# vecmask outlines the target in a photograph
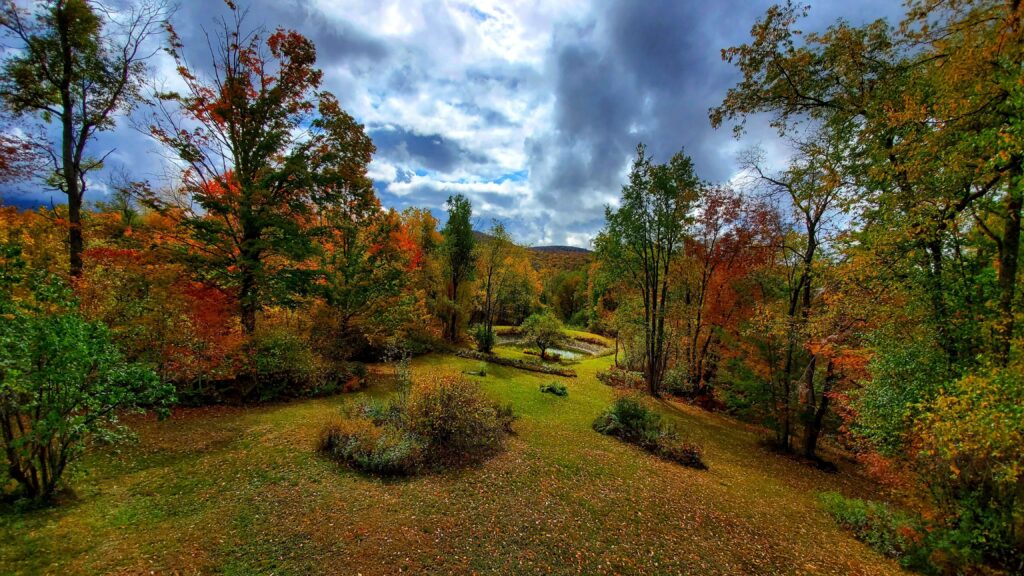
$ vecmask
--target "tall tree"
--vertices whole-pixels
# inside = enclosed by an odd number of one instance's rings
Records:
[[[643,301],[644,351],[644,373],[651,395],[658,395],[668,360],[666,349],[666,316],[670,298],[669,283],[669,269],[682,247],[691,213],[703,186],[695,174],[692,160],[681,152],[674,155],[667,164],[652,165],[643,144],[639,144],[628,184],[624,186],[619,208],[606,207],[606,225],[595,241],[599,258],[608,269],[624,276],[639,293]]]
[[[784,244],[784,260],[793,264],[787,276],[786,313],[787,343],[783,368],[780,374],[782,393],[780,397],[778,440],[782,447],[789,449],[793,423],[790,406],[793,386],[797,387],[803,408],[801,412],[805,436],[804,449],[808,457],[813,457],[818,434],[808,423],[818,409],[816,402],[827,402],[825,395],[815,394],[818,355],[812,353],[800,370],[798,347],[807,345],[807,329],[818,295],[817,269],[821,253],[826,244],[828,219],[855,201],[854,186],[845,179],[843,150],[836,146],[831,133],[823,131],[806,141],[797,143],[796,155],[787,170],[779,176],[768,175],[756,162],[750,164],[773,195],[782,195],[795,215],[794,232]]]
[[[482,244],[479,251],[478,259],[480,276],[483,283],[484,299],[484,324],[488,333],[493,332],[493,324],[495,312],[496,293],[501,286],[509,265],[508,260],[514,246],[510,236],[501,222],[495,221],[489,231],[489,237]]]
[[[686,242],[685,258],[678,267],[680,296],[684,325],[680,332],[683,339],[681,347],[690,389],[694,395],[705,395],[711,392],[720,356],[718,349],[725,332],[736,328],[744,303],[740,293],[749,277],[768,263],[777,247],[777,234],[774,211],[757,198],[746,198],[727,187],[716,186],[705,189],[700,199]]]
[[[49,0],[38,5],[35,14],[28,14],[12,0],[4,0],[0,7],[0,26],[16,47],[5,56],[0,84],[0,97],[11,112],[18,116],[37,115],[47,124],[57,124],[61,135],[43,149],[52,161],[53,175],[47,181],[68,197],[70,275],[81,275],[84,244],[81,216],[82,205],[88,182],[87,174],[100,167],[109,152],[99,157],[87,157],[87,148],[98,132],[113,129],[117,115],[128,113],[140,101],[140,89],[146,73],[146,62],[154,52],[148,48],[149,40],[158,33],[168,13],[165,5],[158,1],[142,1],[115,12],[87,0]]]
[[[450,343],[455,343],[459,340],[461,319],[465,316],[465,295],[467,283],[473,279],[476,260],[475,239],[471,224],[472,208],[470,201],[464,195],[458,194],[449,197],[446,205],[448,212],[448,219],[441,232],[443,238],[440,250],[444,261],[446,289],[446,300],[443,319],[445,324],[444,336]]]
[[[150,132],[175,153],[187,167],[183,174],[188,201],[182,223],[190,232],[189,255],[200,277],[238,295],[241,321],[246,334],[254,331],[258,313],[267,302],[288,302],[294,293],[307,287],[316,271],[298,264],[315,253],[314,238],[332,228],[339,229],[341,220],[360,217],[377,204],[366,170],[375,148],[361,126],[345,111],[331,93],[320,90],[322,72],[315,67],[316,49],[311,41],[295,31],[278,29],[269,34],[260,29],[245,31],[242,15],[231,2],[232,20],[223,20],[211,50],[210,74],[203,75],[186,62],[181,41],[170,26],[171,50],[186,90],[182,93],[163,93]],[[329,211],[340,212],[330,226],[314,226],[313,215]]]
[[[912,0],[905,20],[896,28],[881,20],[857,28],[841,20],[822,33],[803,34],[794,27],[808,9],[790,2],[770,8],[751,30],[752,42],[723,50],[723,58],[737,66],[744,77],[710,113],[714,127],[732,119],[742,119],[757,113],[769,113],[772,124],[782,132],[802,129],[811,122],[842,136],[858,184],[875,194],[874,201],[881,209],[867,211],[867,223],[891,226],[888,238],[903,239],[904,259],[919,261],[926,280],[922,287],[932,301],[932,323],[951,365],[972,362],[978,351],[958,339],[964,332],[951,329],[952,306],[963,287],[949,285],[958,256],[958,221],[966,214],[986,211],[996,225],[987,227],[999,253],[998,292],[991,306],[989,351],[999,364],[1006,364],[1015,331],[1022,181],[1022,149],[1018,126],[1023,102],[1019,63],[1024,56],[1024,9],[1018,0]]]

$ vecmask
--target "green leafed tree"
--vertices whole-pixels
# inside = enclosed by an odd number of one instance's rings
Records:
[[[153,371],[141,365],[126,362],[114,343],[106,326],[100,322],[90,321],[80,315],[66,285],[54,277],[26,270],[17,246],[0,244],[0,362],[0,444],[4,451],[8,475],[17,482],[27,497],[43,500],[50,498],[59,487],[65,471],[83,452],[89,438],[117,439],[122,431],[117,419],[121,412],[142,406],[164,410],[173,397],[173,387],[161,382]]]
[[[50,0],[36,4],[34,13],[12,0],[4,0],[0,5],[0,27],[15,50],[6,51],[0,83],[0,98],[13,115],[36,118],[59,129],[58,135],[43,147],[54,172],[46,181],[68,197],[70,274],[81,275],[84,244],[81,215],[88,174],[101,166],[106,155],[90,157],[88,147],[99,132],[112,129],[118,116],[131,111],[140,100],[140,89],[145,79],[147,59],[155,52],[149,44],[154,35],[159,33],[168,13],[163,2],[146,0],[115,11],[88,0]]]
[[[481,243],[478,252],[478,271],[482,285],[484,302],[482,306],[483,310],[484,320],[481,337],[477,343],[493,343],[494,339],[493,330],[494,318],[496,313],[497,295],[503,284],[508,271],[509,264],[508,259],[515,246],[503,224],[495,221],[489,232],[490,237]],[[482,346],[484,352],[490,352],[490,346]]]
[[[440,247],[445,273],[446,302],[442,309],[445,339],[453,344],[459,340],[466,313],[468,294],[468,283],[474,279],[477,255],[475,239],[471,224],[472,208],[470,201],[464,195],[458,194],[448,198],[446,205],[448,212],[448,219],[441,232],[443,239]]]
[[[606,225],[595,241],[598,257],[611,273],[621,277],[640,295],[643,303],[643,370],[651,395],[658,395],[668,360],[667,348],[666,317],[670,303],[669,268],[680,252],[693,208],[698,199],[703,185],[696,175],[691,159],[681,152],[676,154],[665,164],[653,164],[647,155],[645,147],[639,144],[628,182],[623,188],[619,208],[606,207]]]
[[[175,153],[185,165],[182,225],[189,233],[187,256],[198,277],[239,295],[241,323],[247,334],[254,331],[258,313],[266,303],[289,303],[295,294],[307,288],[317,272],[298,263],[314,255],[316,240],[348,218],[362,218],[378,205],[366,170],[375,148],[361,125],[345,112],[332,94],[320,89],[322,73],[316,66],[316,48],[310,40],[293,30],[245,31],[242,14],[232,5],[233,20],[224,20],[212,46],[208,75],[190,67],[183,54],[184,47],[172,27],[170,49],[186,89],[181,93],[164,93],[150,128],[153,135]]]
[[[523,323],[520,328],[523,335],[527,340],[534,343],[540,351],[541,359],[546,359],[546,351],[562,342],[565,338],[563,325],[557,317],[548,310],[530,315]]]

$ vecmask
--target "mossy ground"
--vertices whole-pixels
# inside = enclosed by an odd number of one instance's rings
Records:
[[[414,374],[486,370],[486,377],[472,377],[496,400],[512,403],[520,417],[516,434],[502,454],[476,467],[402,480],[383,480],[354,472],[317,455],[315,448],[320,429],[356,394],[251,408],[178,409],[170,420],[134,419],[137,444],[92,452],[72,482],[77,494],[54,507],[31,511],[0,510],[0,574],[120,574],[403,574],[897,574],[898,567],[853,539],[817,506],[815,493],[834,489],[852,496],[869,494],[872,486],[848,469],[831,476],[759,448],[756,432],[729,419],[667,401],[661,407],[687,438],[703,446],[708,472],[671,464],[590,429],[593,419],[613,400],[614,392],[593,377],[612,360],[606,357],[575,363],[579,378],[560,378],[436,354],[413,361]],[[560,380],[570,389],[567,399],[539,392],[539,383]],[[389,394],[385,380],[360,394]]]

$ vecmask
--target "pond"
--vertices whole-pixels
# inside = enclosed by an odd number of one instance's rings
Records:
[[[560,348],[550,348],[545,351],[549,354],[556,354],[566,360],[577,360],[581,358],[590,356],[591,355],[580,351],[562,349]]]
[[[548,348],[547,354],[558,354],[562,359],[569,360],[576,360],[595,355],[582,345],[578,348],[572,345],[568,348]],[[521,347],[528,348],[536,350],[536,347],[530,343],[525,342],[522,338],[514,335],[497,335],[496,343],[500,346]]]

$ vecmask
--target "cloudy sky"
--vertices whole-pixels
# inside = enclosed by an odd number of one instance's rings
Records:
[[[702,179],[724,182],[736,173],[736,153],[751,144],[771,145],[772,132],[756,126],[738,143],[728,129],[711,130],[706,113],[737,79],[735,70],[720,59],[720,49],[747,40],[752,23],[772,3],[752,0],[567,0],[562,2],[478,0],[249,0],[248,24],[295,28],[315,41],[326,86],[369,131],[379,149],[370,170],[385,207],[422,206],[442,216],[444,200],[457,191],[471,198],[480,228],[502,219],[521,243],[587,245],[602,224],[604,205],[617,199],[636,142],[643,141],[659,162],[682,148],[693,158]],[[164,160],[154,142],[124,125],[97,142],[95,150],[116,149],[108,161],[108,172],[128,170],[134,178],[160,179]],[[856,23],[900,14],[897,0],[814,0],[805,29],[818,29],[840,16]],[[202,58],[202,32],[222,10],[217,0],[182,0],[174,22],[196,58]],[[155,62],[156,76],[173,80],[173,69],[163,60]],[[93,182],[93,199],[102,197],[105,188],[102,175]]]

